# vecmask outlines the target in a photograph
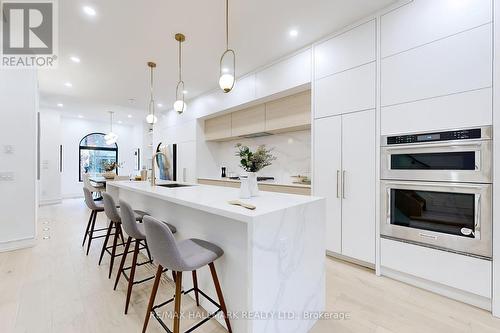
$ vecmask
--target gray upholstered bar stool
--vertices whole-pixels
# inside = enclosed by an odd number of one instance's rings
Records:
[[[119,245],[124,245],[123,233],[121,227],[121,218],[120,213],[112,196],[104,192],[102,193],[103,197],[104,209],[106,215],[110,221],[107,232],[100,255],[99,264],[100,266],[105,252],[110,255],[110,265],[108,278],[111,278],[114,262],[115,257],[123,255],[123,253],[117,254],[116,251],[118,244],[118,239],[121,235],[122,240],[122,244]],[[138,210],[134,210],[135,221],[141,221],[143,217],[146,213]],[[109,238],[112,233],[114,227],[114,233],[113,242],[112,246],[107,246]],[[145,247],[148,252],[149,257],[152,258],[149,254],[149,249]]]
[[[95,224],[98,212],[104,212],[104,207],[102,203],[98,203],[94,201],[91,190],[84,186],[83,189],[84,194],[85,202],[87,206],[91,211],[89,219],[82,244],[82,248],[83,247],[88,236],[88,241],[86,253],[88,255],[91,243],[93,239],[105,237],[105,235],[95,236],[94,235],[95,232],[106,230],[108,228],[103,228],[95,229]]]
[[[232,332],[222,291],[219,283],[214,264],[214,261],[223,255],[223,250],[216,245],[200,239],[186,239],[177,243],[170,229],[163,223],[149,216],[145,216],[143,220],[147,239],[155,262],[158,263],[158,267],[146,314],[142,332],[145,333],[147,328],[150,316],[153,314],[167,332],[171,332],[155,310],[175,300],[174,313],[174,324],[173,333],[180,333],[180,319],[181,295],[194,291],[197,304],[199,307],[199,293],[217,307],[217,310],[189,329],[185,332],[191,332],[221,311],[223,312],[226,325],[229,332]],[[176,285],[174,297],[158,305],[154,305],[156,294],[164,267],[175,272],[175,281]],[[209,266],[220,305],[218,304],[202,291],[198,287],[196,271],[206,265]],[[192,271],[193,284],[195,286],[188,291],[182,292],[182,273]]]
[[[131,206],[126,202],[120,199],[120,208],[121,224],[123,228],[128,236],[115,283],[114,287],[115,291],[122,273],[128,281],[127,294],[125,308],[125,314],[127,314],[132,290],[133,285],[145,282],[153,279],[154,276],[149,277],[138,281],[134,281],[136,267],[153,262],[151,260],[137,264],[140,245],[144,245],[145,248],[147,248],[146,237],[143,224],[137,223],[135,213]],[[132,242],[134,242],[133,260],[130,267],[124,267],[128,251]],[[172,233],[176,233],[176,227],[164,222],[168,227]],[[127,276],[126,271],[130,269],[130,276]]]

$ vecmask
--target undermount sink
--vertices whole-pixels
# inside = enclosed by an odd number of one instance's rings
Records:
[[[171,188],[185,187],[189,187],[194,185],[181,184],[177,183],[171,183],[169,184],[157,184],[156,186]]]

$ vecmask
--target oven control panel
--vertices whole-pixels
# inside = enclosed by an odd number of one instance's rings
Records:
[[[477,139],[481,139],[481,131],[480,127],[475,129],[469,129],[449,131],[438,132],[417,134],[408,135],[392,136],[387,137],[387,145],[405,144],[418,143],[428,142],[443,141],[458,140]]]

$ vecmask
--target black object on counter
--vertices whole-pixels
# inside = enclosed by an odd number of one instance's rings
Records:
[[[221,176],[222,178],[226,178],[226,167],[222,167],[221,169],[222,171]]]

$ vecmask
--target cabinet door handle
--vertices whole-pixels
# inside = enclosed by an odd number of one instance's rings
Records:
[[[342,198],[344,199],[346,198],[345,193],[345,186],[346,188],[345,182],[345,178],[346,172],[347,171],[343,170],[342,175]]]
[[[340,198],[339,185],[340,181],[339,183],[340,170],[337,170],[336,175],[336,194],[337,198]]]

